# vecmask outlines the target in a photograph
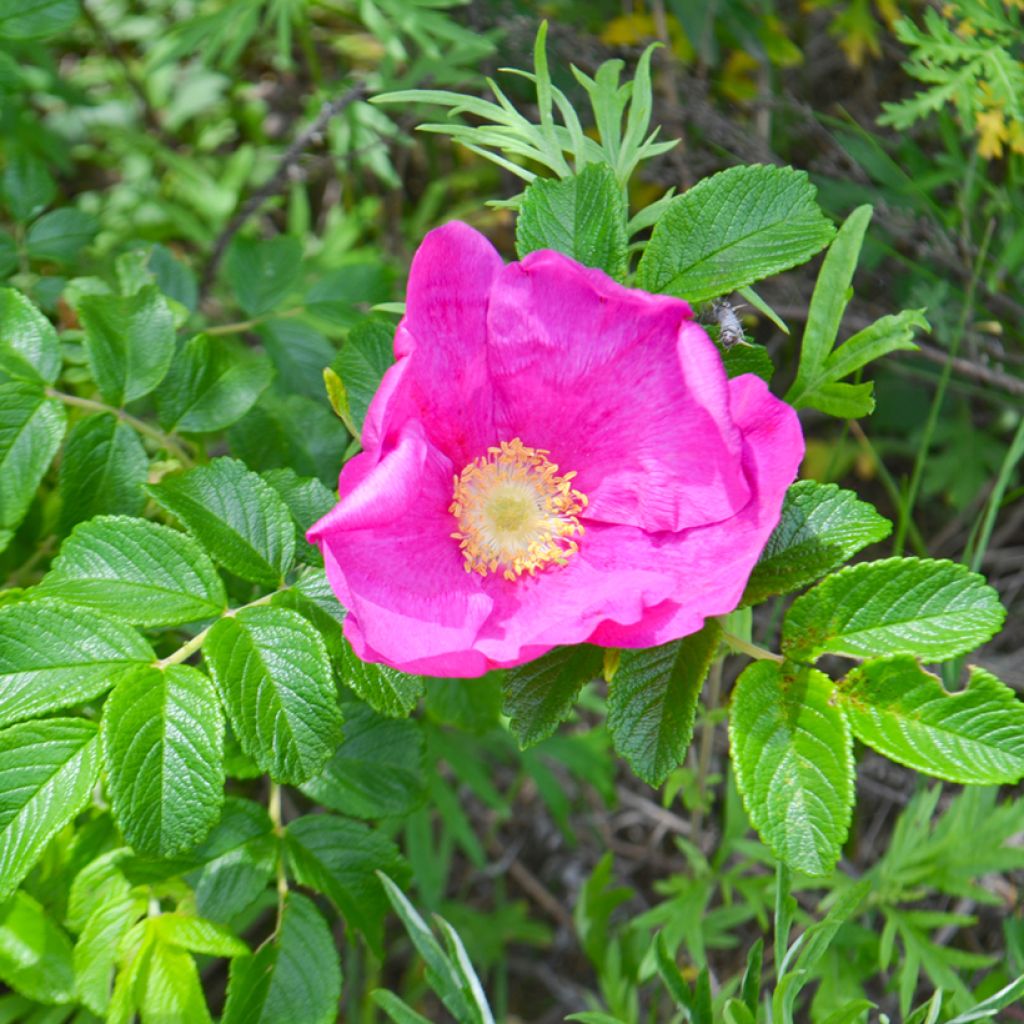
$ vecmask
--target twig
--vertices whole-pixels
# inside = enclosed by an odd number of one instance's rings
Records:
[[[201,286],[201,294],[205,296],[215,276],[217,269],[232,238],[265,201],[280,191],[286,180],[291,167],[296,163],[303,153],[321,134],[331,119],[365,94],[365,86],[360,83],[353,86],[335,99],[325,102],[316,118],[299,133],[281,157],[276,169],[269,179],[248,198],[235,213],[216,239],[210,258],[204,271]]]

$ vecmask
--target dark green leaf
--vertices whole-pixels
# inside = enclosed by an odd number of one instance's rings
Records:
[[[0,185],[9,210],[16,221],[27,223],[35,215],[51,203],[56,193],[56,183],[43,160],[23,150],[14,150],[7,158]],[[22,14],[25,8],[14,0],[0,0],[0,36],[19,37],[19,31],[30,31],[32,27],[43,28],[45,17],[34,19],[31,8],[26,19]],[[74,8],[75,0],[38,0],[42,5],[41,15],[56,8]]]
[[[341,677],[342,682],[380,714],[397,718],[406,718],[418,702],[424,691],[423,677],[396,670],[386,665],[363,662],[345,641],[345,661]]]
[[[173,315],[166,301],[154,285],[150,285],[129,296],[87,295],[80,300],[78,311],[84,330],[86,352],[93,375],[105,400],[112,405],[119,406],[149,394],[160,384],[169,369],[175,353],[175,333]]]
[[[113,614],[130,623],[149,627],[173,626],[218,616],[228,603],[222,582],[208,556],[190,536],[139,518],[97,517],[79,525],[64,544],[37,592],[58,595],[66,602]]]
[[[604,654],[600,649],[586,645],[556,648],[535,661],[509,670],[504,683],[504,711],[511,719],[511,729],[522,748],[535,744],[553,733],[558,724],[570,715],[581,687],[600,673]]]
[[[147,263],[148,270],[152,273],[156,284],[162,294],[178,302],[190,311],[195,311],[198,299],[198,288],[195,276],[187,265],[176,257],[164,246],[158,243],[150,248]]]
[[[383,375],[394,362],[393,340],[394,328],[390,322],[380,319],[365,319],[352,329],[331,365],[344,385],[354,423],[361,432],[369,404],[379,387]]]
[[[622,651],[619,664],[608,690],[608,725],[616,751],[627,760],[639,777],[652,786],[659,786],[681,762],[690,743],[700,691],[718,647],[721,628],[711,619],[700,632],[652,649]]]
[[[276,383],[282,394],[296,394],[318,401],[322,399],[324,367],[329,366],[336,355],[336,349],[325,336],[304,322],[293,319],[272,319],[261,325],[259,332],[265,350],[276,370]]]
[[[229,251],[226,266],[228,279],[243,310],[251,317],[256,317],[275,309],[297,284],[301,269],[302,247],[298,239],[285,236],[279,236],[265,240],[236,238]]]
[[[0,607],[0,722],[8,723],[93,699],[115,685],[123,671],[153,661],[154,654],[148,643],[133,629],[114,618],[94,612],[84,613],[80,609],[53,598],[42,599]]]
[[[149,460],[138,434],[125,423],[110,414],[98,412],[75,423],[69,434],[60,467],[61,529],[65,533],[78,523],[104,513],[138,515],[144,507],[145,497],[142,488],[148,474]]]
[[[589,163],[575,176],[561,179],[535,178],[523,194],[516,224],[516,248],[521,259],[535,250],[550,249],[563,253],[585,266],[599,268],[620,281],[626,274],[628,240],[626,230],[627,213],[624,191],[611,167],[604,163]]]
[[[337,495],[329,490],[315,477],[299,477],[291,468],[267,470],[262,476],[282,498],[289,509],[295,522],[297,551],[301,559],[309,564],[322,565],[322,558],[317,548],[305,541],[305,533],[312,525],[333,508],[337,501]]]
[[[760,345],[740,343],[727,349],[719,347],[726,373],[729,379],[751,373],[756,375],[766,382],[770,382],[774,373],[774,365],[766,349]]]
[[[12,289],[2,288],[0,292],[0,378],[5,375],[30,381],[52,384],[59,374],[61,366],[60,343],[53,326],[21,293]]]
[[[179,350],[165,381],[155,397],[161,425],[168,431],[200,433],[218,431],[234,423],[247,413],[272,380],[273,370],[267,359],[223,339],[213,339],[203,333],[188,340]]]
[[[245,752],[277,782],[303,783],[320,772],[341,741],[341,718],[331,664],[324,643],[316,629],[298,613],[284,608],[257,606],[220,621],[212,629],[203,648],[233,728]]]
[[[33,223],[27,233],[26,242],[29,255],[32,259],[66,263],[73,261],[81,249],[90,244],[100,225],[93,216],[71,207],[65,207],[45,214]]]
[[[183,474],[164,478],[161,483],[145,488],[159,504],[183,523],[217,561],[232,573],[265,586],[277,586],[292,565],[295,547],[295,529],[286,505],[267,483],[236,460],[221,458]]]

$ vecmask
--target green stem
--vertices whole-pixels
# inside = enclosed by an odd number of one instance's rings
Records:
[[[960,317],[950,344],[948,357],[943,367],[918,450],[907,494],[901,506],[893,545],[894,555],[902,555],[907,532],[919,492],[925,463],[930,451],[933,435],[945,396],[956,357],[973,311],[976,291],[995,227],[994,218],[989,221],[973,267]]]
[[[251,330],[261,325],[271,318],[276,319],[294,317],[303,312],[303,307],[295,307],[284,311],[263,315],[246,320],[205,328],[202,333],[212,336],[236,334]]]
[[[276,882],[278,902],[277,930],[280,931],[285,903],[289,890],[284,855],[283,838],[285,833],[282,811],[281,788],[279,783],[271,781],[268,799],[268,814],[271,820],[274,834],[278,840],[276,875]]]
[[[699,750],[696,781],[698,793],[698,800],[692,816],[693,835],[699,842],[703,821],[708,777],[710,770],[715,728],[713,713],[719,704],[721,697],[723,659],[717,658],[710,667],[705,707],[707,714],[703,723]]]
[[[58,400],[67,405],[87,410],[91,412],[106,413],[113,415],[133,428],[140,433],[154,440],[186,467],[192,467],[194,461],[177,439],[127,412],[123,409],[98,401],[73,395],[48,387],[46,391],[47,396]]]
[[[745,654],[756,660],[767,660],[782,664],[784,660],[782,656],[738,637],[722,629],[722,640],[735,652]]]
[[[976,572],[980,569],[1010,477],[1017,464],[1024,458],[1024,416],[1022,416],[1003,462],[995,485],[989,497],[979,536],[970,559],[970,568]]]

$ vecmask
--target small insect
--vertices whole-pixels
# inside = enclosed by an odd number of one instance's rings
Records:
[[[719,330],[718,340],[723,347],[727,349],[731,348],[737,344],[747,344],[742,324],[734,306],[725,299],[714,299],[711,304],[710,313],[712,319],[717,323]]]

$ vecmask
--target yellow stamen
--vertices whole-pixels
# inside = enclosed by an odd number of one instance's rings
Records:
[[[580,548],[576,538],[585,532],[577,517],[587,505],[587,497],[570,486],[576,472],[558,475],[558,466],[548,460],[549,451],[525,446],[518,437],[488,449],[487,454],[471,461],[454,480],[453,500],[449,508],[459,528],[450,535],[459,542],[466,571],[486,574],[501,571],[505,579],[512,581],[525,572],[531,575],[550,565],[564,566]]]

